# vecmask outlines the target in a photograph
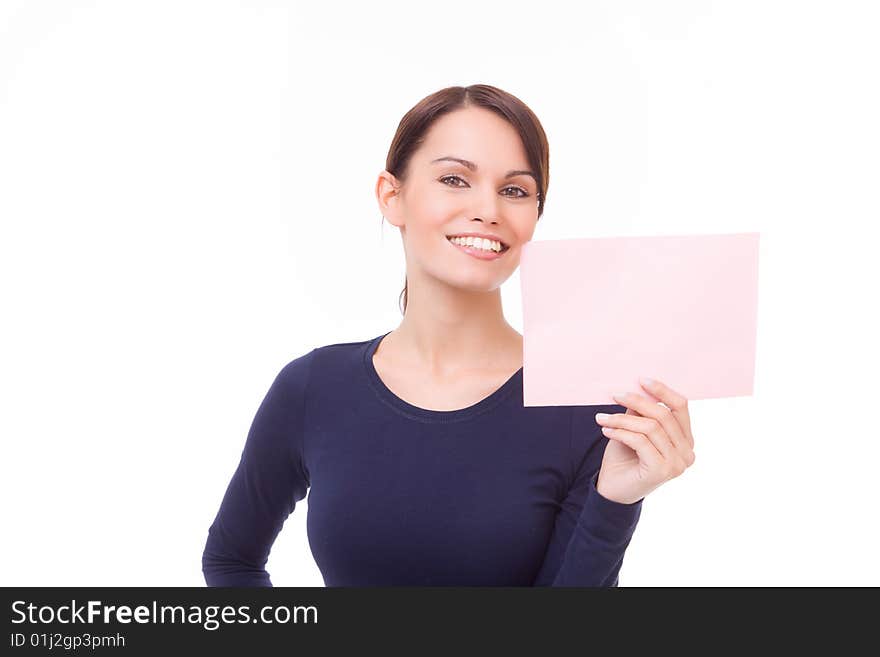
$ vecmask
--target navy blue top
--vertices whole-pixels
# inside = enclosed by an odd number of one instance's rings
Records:
[[[273,586],[265,567],[272,546],[287,517],[308,492],[307,535],[312,554],[327,586],[616,586],[624,554],[637,525],[643,500],[627,505],[601,497],[595,486],[607,440],[594,418],[596,412],[618,413],[627,410],[621,405],[523,407],[523,367],[488,397],[466,408],[448,411],[422,409],[397,397],[380,379],[371,358],[387,333],[370,340],[322,346],[285,364],[274,380],[254,417],[239,461],[208,534],[202,558],[203,573],[208,586]]]

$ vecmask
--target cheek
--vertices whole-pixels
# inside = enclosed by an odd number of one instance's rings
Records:
[[[448,227],[450,223],[465,216],[460,204],[451,199],[448,195],[436,194],[425,194],[410,217],[426,230],[430,231],[438,228]]]
[[[519,218],[515,225],[515,233],[518,243],[521,244],[529,241],[532,239],[537,226],[537,221],[535,213],[530,212]]]

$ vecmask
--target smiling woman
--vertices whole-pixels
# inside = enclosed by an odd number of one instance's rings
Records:
[[[398,328],[364,340],[323,345],[289,362],[277,375],[254,419],[240,460],[209,533],[203,556],[203,570],[208,585],[272,586],[265,566],[275,537],[300,500],[309,494],[307,529],[313,555],[327,586],[617,586],[623,557],[640,516],[641,500],[626,503],[600,495],[598,474],[608,442],[594,418],[596,410],[612,414],[626,409],[616,405],[523,407],[523,338],[504,318],[499,287],[514,271],[542,213],[548,182],[548,149],[543,129],[533,113],[514,96],[489,85],[446,88],[420,101],[401,121],[375,189],[382,215],[401,232],[411,297]]]

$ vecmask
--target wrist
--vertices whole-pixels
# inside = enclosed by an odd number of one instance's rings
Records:
[[[608,490],[601,478],[598,478],[595,488],[598,494],[607,501],[623,505],[632,505],[644,499],[644,496],[636,497],[635,498],[631,497],[623,496],[617,493]]]

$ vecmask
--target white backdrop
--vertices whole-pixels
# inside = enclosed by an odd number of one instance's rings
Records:
[[[550,141],[550,189],[534,239],[758,231],[761,235],[756,395],[691,403],[697,462],[684,475],[649,494],[621,571],[620,585],[880,585],[877,479],[880,449],[876,415],[878,242],[880,161],[879,11],[875,2],[744,1],[590,2],[287,3],[279,1],[122,1],[62,2],[1,0],[0,5],[0,272],[2,276],[2,444],[0,578],[2,585],[203,585],[201,551],[259,403],[282,365],[320,345],[368,339],[397,327],[405,266],[398,232],[382,220],[373,190],[399,119],[417,100],[445,86],[488,82],[521,97],[540,117]],[[275,585],[323,586],[307,543],[305,499],[285,524],[267,565]],[[522,331],[518,272],[502,287],[506,317]]]

